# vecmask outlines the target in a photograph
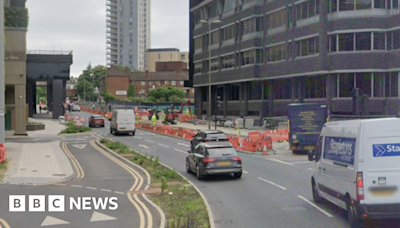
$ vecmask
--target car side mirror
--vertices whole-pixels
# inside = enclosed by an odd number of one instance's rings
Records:
[[[190,154],[191,152],[189,149],[188,153]]]
[[[316,155],[315,151],[309,150],[307,153],[309,162],[310,161],[314,161],[315,159],[315,155]]]

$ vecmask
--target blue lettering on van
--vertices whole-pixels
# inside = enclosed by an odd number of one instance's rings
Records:
[[[328,159],[330,160],[339,162],[350,165],[354,165],[354,161],[355,147],[356,139],[352,138],[330,137],[325,137],[324,152],[324,159]]]
[[[373,156],[376,157],[381,157],[396,156],[400,156],[400,144],[374,144],[373,147]]]

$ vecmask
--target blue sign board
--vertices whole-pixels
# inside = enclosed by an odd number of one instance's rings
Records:
[[[356,140],[357,139],[352,138],[330,137],[325,137],[324,154],[324,159],[328,159],[334,161],[350,165],[354,165],[355,146]]]
[[[376,157],[385,157],[396,156],[400,156],[400,144],[392,143],[394,144],[376,144],[372,145],[373,149],[373,156]]]

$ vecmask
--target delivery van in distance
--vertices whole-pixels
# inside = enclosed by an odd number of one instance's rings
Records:
[[[134,136],[136,131],[135,124],[135,113],[133,109],[127,109],[125,110],[116,110],[112,112],[112,117],[110,125],[110,133],[113,134],[122,134],[120,133],[127,134],[132,134],[132,136]]]
[[[352,227],[357,227],[363,219],[371,219],[400,218],[400,118],[382,118],[376,119],[351,120],[325,123],[319,137],[316,151],[308,154],[309,160],[313,161],[313,173],[311,179],[312,192],[315,203],[320,203],[326,200],[346,210],[347,219]]]

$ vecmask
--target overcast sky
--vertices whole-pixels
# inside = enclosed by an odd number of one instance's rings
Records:
[[[73,51],[73,59],[74,63],[71,67],[71,76],[78,77],[91,61],[92,66],[106,64],[106,0],[27,0],[27,7],[29,11],[29,24],[27,38],[27,46],[28,50],[53,50]],[[152,32],[151,37],[151,48],[178,48],[182,51],[189,51],[189,21],[188,17],[189,0],[151,0],[151,28]]]

